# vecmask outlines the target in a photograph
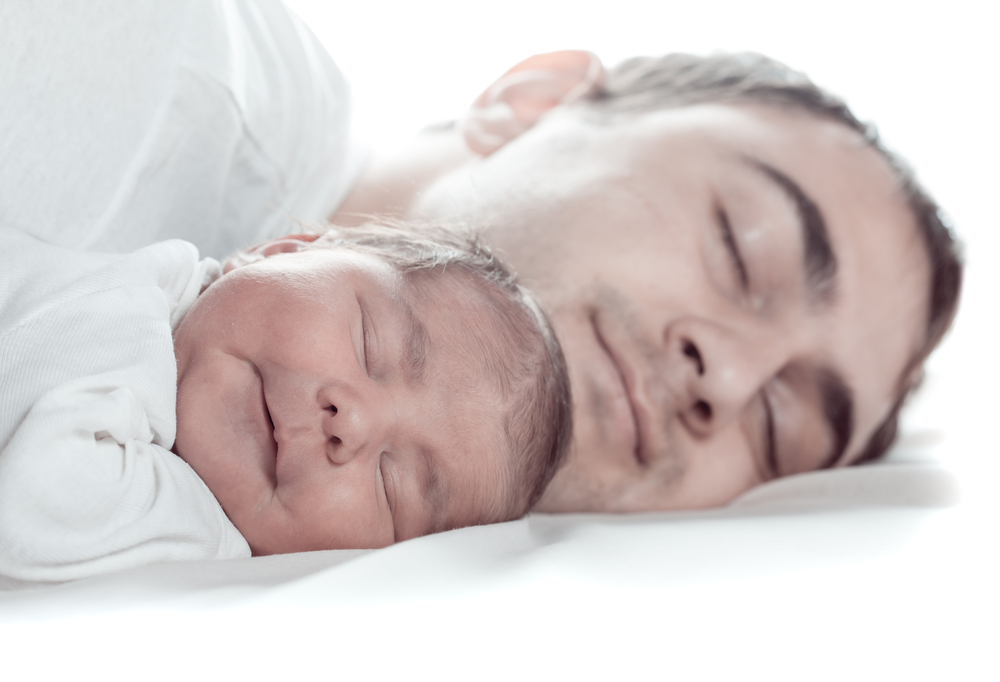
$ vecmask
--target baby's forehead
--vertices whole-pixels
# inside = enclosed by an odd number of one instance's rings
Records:
[[[532,389],[537,380],[537,372],[547,365],[544,339],[529,314],[503,291],[473,275],[463,272],[411,279],[414,315],[424,338],[418,340],[425,344],[424,353],[433,360],[434,371],[445,368],[455,386],[444,388],[465,392],[469,399],[479,401],[475,411],[480,414],[480,423],[496,431],[495,446],[505,451],[511,449],[510,434],[518,425],[505,422],[508,416],[519,404],[531,410],[537,393]]]
[[[332,252],[344,268],[358,267],[367,271],[388,294],[403,299],[412,306],[427,299],[444,299],[458,297],[472,303],[471,308],[475,309],[477,305],[489,305],[489,300],[500,292],[496,285],[456,264],[442,265],[424,261],[416,261],[408,254],[390,249],[351,244],[347,245],[326,246],[316,251]]]
[[[435,516],[438,530],[474,523],[494,522],[509,505],[511,497],[521,498],[520,490],[515,492],[511,475],[517,455],[508,434],[510,409],[515,397],[507,387],[516,350],[497,333],[495,311],[485,304],[478,283],[471,282],[469,277],[445,273],[421,271],[406,273],[407,298],[412,307],[412,325],[403,344],[408,363],[422,379],[421,390],[427,398],[423,408],[445,416],[436,426],[436,434],[449,442],[465,444],[458,450],[449,453],[437,447],[431,466],[438,484],[432,490],[437,509]]]
[[[524,343],[512,343],[517,336],[522,336],[532,325],[530,318],[510,296],[496,285],[477,275],[457,267],[452,267],[445,270],[433,269],[403,272],[401,294],[407,299],[412,310],[425,323],[463,321],[452,325],[456,340],[462,341],[463,348],[474,342],[480,350],[490,349],[492,353],[510,356],[525,351]]]

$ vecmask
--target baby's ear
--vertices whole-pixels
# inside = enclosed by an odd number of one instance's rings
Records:
[[[321,235],[313,234],[294,234],[267,241],[237,252],[224,262],[223,273],[227,273],[232,270],[264,259],[277,254],[295,252],[301,250],[308,244],[316,240]]]

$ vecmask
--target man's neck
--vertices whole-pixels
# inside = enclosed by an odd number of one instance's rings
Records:
[[[441,177],[478,157],[468,149],[456,124],[426,129],[404,148],[387,153],[372,154],[358,181],[330,219],[335,224],[345,226],[361,224],[371,215],[393,218],[404,219],[410,215],[425,190]]]

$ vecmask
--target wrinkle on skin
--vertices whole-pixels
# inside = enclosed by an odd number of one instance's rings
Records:
[[[635,348],[641,356],[641,367],[648,369],[640,374],[639,380],[643,385],[643,390],[654,398],[654,404],[663,406],[676,405],[679,397],[669,392],[670,381],[651,381],[656,376],[667,376],[671,368],[664,366],[657,352],[643,339],[640,322],[641,314],[625,296],[609,285],[603,284],[596,288],[594,297],[606,317],[613,317],[626,335],[635,342]],[[661,437],[655,439],[661,444],[646,466],[653,478],[653,485],[662,489],[666,495],[677,487],[683,479],[687,466],[684,454],[677,448],[674,433],[674,415],[666,408],[659,414],[654,415],[653,427]],[[628,494],[623,490],[623,497]]]

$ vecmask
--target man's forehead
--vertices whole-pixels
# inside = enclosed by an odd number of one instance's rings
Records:
[[[907,374],[924,345],[928,319],[929,267],[920,243],[894,250],[884,244],[866,251],[866,242],[862,241],[854,250],[858,257],[854,262],[845,252],[842,287],[837,309],[829,324],[830,344],[854,389],[859,415],[858,434],[869,434],[888,414],[907,384]],[[863,443],[855,442],[850,450],[857,450]]]
[[[866,140],[860,133],[837,121],[823,117],[799,107],[771,105],[734,99],[723,101],[707,101],[695,102],[598,121],[581,114],[574,117],[596,131],[604,131],[610,138],[625,137],[643,138],[646,143],[655,145],[658,138],[676,138],[680,136],[692,139],[712,139],[717,142],[741,145],[755,145],[777,151],[783,149],[803,155],[833,151],[837,147],[859,149],[867,146]]]
[[[798,150],[778,160],[814,200],[825,218],[831,248],[836,258],[838,271],[835,295],[825,327],[829,351],[853,392],[858,417],[856,434],[847,453],[852,458],[897,401],[911,363],[924,344],[929,310],[930,268],[927,250],[897,179],[887,162],[873,148],[858,144],[848,136],[839,137],[829,134],[814,145],[825,154],[812,158]]]

